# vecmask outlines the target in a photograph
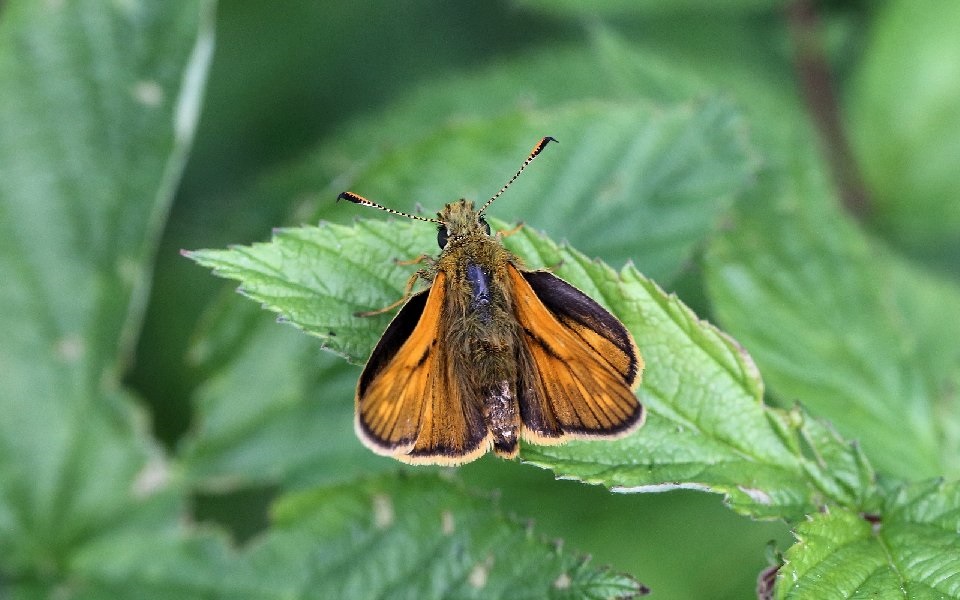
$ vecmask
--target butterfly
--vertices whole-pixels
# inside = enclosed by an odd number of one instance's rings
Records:
[[[546,136],[535,146],[514,176],[478,210],[466,199],[447,204],[434,219],[392,210],[349,191],[337,198],[402,216],[438,224],[439,257],[420,257],[427,264],[409,279],[404,297],[395,305],[361,315],[381,314],[405,301],[373,350],[357,385],[355,427],[360,440],[373,451],[412,464],[460,465],[476,459],[491,449],[502,458],[516,458],[521,440],[540,445],[558,444],[573,439],[619,438],[641,426],[646,413],[633,391],[640,381],[644,363],[630,332],[617,318],[581,291],[546,270],[525,270],[520,259],[505,248],[501,239],[512,232],[493,233],[483,214],[554,138]],[[418,279],[429,281],[429,289],[411,294]]]

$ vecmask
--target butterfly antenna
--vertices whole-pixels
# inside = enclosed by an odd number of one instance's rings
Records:
[[[529,164],[539,155],[549,142],[555,142],[560,143],[556,139],[550,136],[546,136],[539,141],[524,161],[519,169],[507,183],[501,187],[499,191],[490,198],[481,208],[478,212],[478,215],[482,214],[493,202],[505,192],[508,188],[520,175]]]
[[[352,192],[342,192],[337,198],[338,203],[342,199],[347,200],[355,204],[372,207],[379,209],[392,214],[405,217],[416,220],[428,222],[439,223],[437,219],[428,218],[400,211],[383,206],[367,199]]]

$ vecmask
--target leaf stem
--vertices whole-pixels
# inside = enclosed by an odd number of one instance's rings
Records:
[[[823,45],[821,35],[821,21],[816,0],[793,0],[786,8],[787,21],[794,47],[794,65],[800,88],[818,133],[838,187],[842,204],[847,212],[859,220],[863,220],[869,216],[872,210],[872,201],[867,191],[844,129],[830,66]]]

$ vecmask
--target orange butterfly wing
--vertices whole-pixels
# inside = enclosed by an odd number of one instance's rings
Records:
[[[643,364],[631,335],[617,319],[593,300],[569,284],[545,271],[520,272],[512,263],[508,268],[508,276],[514,291],[515,312],[522,331],[522,345],[519,355],[521,380],[518,385],[524,439],[540,444],[556,444],[571,439],[583,438],[620,437],[640,426],[644,418],[644,410],[632,391],[639,382]]]
[[[451,364],[437,341],[442,338],[441,326],[446,294],[446,276],[440,271],[429,290],[414,295],[391,322],[372,354],[359,380],[356,399],[356,429],[361,440],[376,453],[389,456],[408,463],[453,465],[471,461],[487,451],[492,439],[477,404],[464,398]]]

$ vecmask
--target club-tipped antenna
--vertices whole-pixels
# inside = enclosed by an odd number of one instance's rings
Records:
[[[342,192],[337,198],[338,202],[343,199],[359,205],[367,206],[376,208],[392,214],[426,222],[439,223],[439,220],[420,216],[389,208],[369,200],[352,192]]]
[[[477,215],[482,215],[485,210],[499,197],[505,192],[508,188],[520,175],[529,164],[539,155],[549,142],[555,142],[560,143],[556,139],[550,136],[546,136],[539,141],[524,161],[519,169],[508,182],[501,187],[498,192],[491,197],[479,210]]]

